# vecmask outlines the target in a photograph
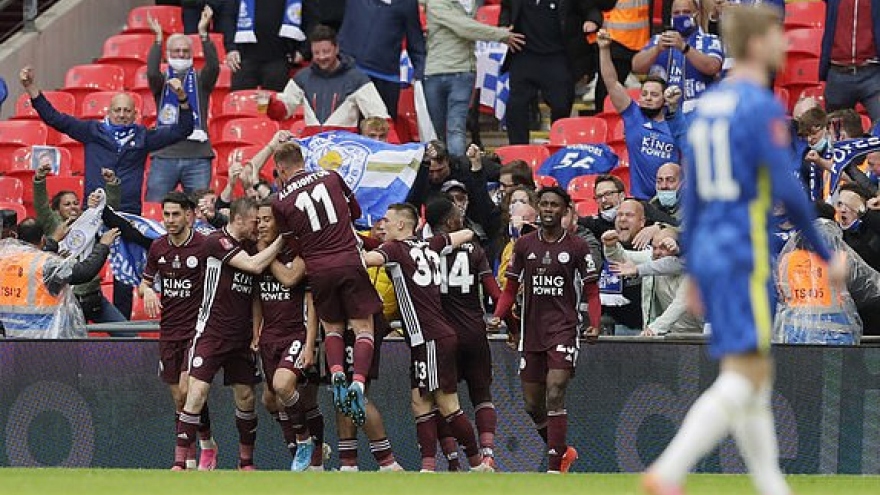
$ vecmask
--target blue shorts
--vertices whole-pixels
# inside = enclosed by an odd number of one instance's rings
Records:
[[[770,277],[750,276],[746,273],[729,274],[725,276],[715,273],[710,276],[693,275],[699,287],[706,316],[706,321],[711,324],[710,354],[715,360],[725,356],[758,352],[763,353],[769,352],[772,335],[773,318],[776,304],[775,290]]]

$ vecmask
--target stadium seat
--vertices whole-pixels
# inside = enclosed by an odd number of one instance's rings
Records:
[[[295,120],[291,125],[289,129],[293,136],[299,138],[303,137],[302,135],[306,127],[305,121],[301,120]]]
[[[536,175],[535,178],[535,182],[539,189],[541,188],[558,186],[558,181],[554,177],[550,176]]]
[[[141,216],[145,218],[155,220],[161,222],[163,221],[163,203],[143,202],[141,212]]]
[[[109,91],[98,91],[85,95],[78,116],[83,119],[103,120],[106,117],[111,104],[112,98],[119,92]],[[136,93],[130,92],[128,94],[134,99],[134,103],[137,114],[140,117],[142,113],[142,100],[140,95]]]
[[[795,60],[786,65],[779,84],[787,89],[790,94],[796,94],[800,95],[804,89],[817,85],[819,81],[818,77],[819,63],[818,59],[803,59],[799,60]]]
[[[259,117],[268,120],[266,114],[258,112],[256,98],[259,90],[239,90],[227,94],[224,98],[219,113],[215,113],[209,120],[210,132],[210,136],[216,137],[220,136],[227,122],[237,119],[249,117]]]
[[[542,145],[511,145],[499,147],[495,150],[495,154],[500,158],[502,165],[506,165],[512,161],[518,159],[527,162],[533,171],[537,171],[550,155],[548,149]]]
[[[806,1],[802,2],[787,2],[785,6],[785,11],[784,24],[786,29],[817,28],[822,29],[824,26],[826,7],[825,2],[821,1]]]
[[[193,50],[193,64],[196,69],[201,69],[205,63],[205,55],[202,43],[199,34],[190,34],[188,36],[192,42]],[[218,53],[218,58],[221,65],[225,65],[224,63],[226,56],[223,37],[222,33],[212,33],[214,32],[208,34],[211,41],[212,41]]]
[[[825,82],[818,82],[820,83],[813,86],[809,86],[805,88],[800,92],[799,99],[804,98],[811,97],[817,100],[817,101],[822,108],[825,108],[826,103],[824,94],[825,90]],[[791,107],[792,109],[796,102],[792,102]]]
[[[75,192],[79,196],[82,203],[85,203],[84,192],[84,177],[64,177],[48,176],[46,179],[46,186],[49,198],[51,198],[60,191],[67,190]]]
[[[41,121],[29,120],[10,120],[6,121],[0,121],[0,164],[9,164],[12,160],[12,156],[15,150],[21,146],[42,145],[47,144],[48,130],[48,126]]]
[[[575,203],[575,210],[579,217],[586,217],[593,216],[598,214],[599,208],[598,204],[594,200],[590,199],[590,200],[578,202]]]
[[[129,13],[124,33],[153,33],[148,20],[151,17],[158,20],[165,35],[183,32],[183,25],[181,12],[181,8],[176,6],[146,6],[133,8]]]
[[[398,135],[402,142],[419,142],[420,140],[417,117],[415,110],[414,93],[412,87],[401,88],[398,103],[398,116],[395,125]]]
[[[12,210],[16,212],[17,220],[20,224],[21,221],[29,216],[32,216],[21,202],[8,202],[0,201],[0,210]]]
[[[624,183],[627,191],[631,190],[631,172],[629,166],[620,166],[620,165],[612,170],[610,174],[621,179]]]
[[[23,146],[14,150],[12,156],[12,161],[13,171],[8,175],[15,175],[15,170],[26,170],[33,171],[32,158],[32,146]],[[55,147],[58,151],[60,155],[60,163],[58,176],[71,176],[71,167],[72,157],[70,151],[64,148],[59,147]]]
[[[426,12],[425,8],[423,4],[419,3],[418,6],[419,10],[419,14],[420,24],[423,32],[427,32],[427,21]]]
[[[475,20],[484,24],[492,26],[498,26],[501,10],[501,5],[497,4],[491,5],[484,5],[478,8],[475,15]]]
[[[63,91],[71,94],[76,98],[75,108],[80,108],[86,94],[97,91],[122,91],[125,83],[125,72],[122,67],[106,64],[85,64],[71,67],[66,73]]]
[[[226,123],[217,141],[212,144],[217,154],[217,163],[227,163],[228,156],[234,149],[250,145],[258,145],[265,146],[280,128],[278,123],[264,118],[243,118],[230,121]]]
[[[598,175],[590,174],[592,175],[584,175],[575,177],[569,182],[567,190],[573,201],[577,202],[586,201],[594,201],[595,183]]]
[[[222,114],[224,98],[230,93],[231,81],[231,69],[225,64],[221,64],[220,71],[215,87],[210,96],[209,106],[214,115]]]
[[[821,44],[823,33],[823,29],[794,29],[786,31],[785,35],[788,41],[788,45],[786,55],[788,60],[799,59],[819,59],[821,52]]]
[[[605,96],[603,103],[603,111],[594,116],[607,121],[609,129],[613,129],[617,120],[620,120],[620,116],[611,102],[610,96]],[[631,99],[637,104],[641,96],[641,88],[627,88],[627,91]]]
[[[869,133],[873,127],[873,123],[868,115],[862,115],[864,114],[860,115],[862,124],[862,127],[866,133]]]
[[[60,138],[58,142],[52,144],[60,148],[66,149],[69,153],[71,157],[70,168],[71,175],[84,175],[84,148],[83,144],[75,140],[64,134],[60,134]]]
[[[607,123],[602,119],[594,117],[576,117],[559,119],[551,125],[549,136],[550,144],[559,147],[574,144],[604,144],[607,140],[607,136],[608,132]]]
[[[142,66],[146,64],[149,51],[155,42],[155,37],[151,34],[123,34],[110,37],[104,42],[102,56],[96,63],[116,65],[123,68],[125,73],[124,88],[133,87],[136,72]]]
[[[43,91],[42,94],[51,103],[54,108],[60,112],[72,115],[76,113],[75,99],[71,94],[64,91]],[[11,118],[14,120],[40,120],[39,116],[31,104],[31,99],[27,93],[23,93],[16,102],[15,109],[15,115]]]
[[[783,106],[787,111],[791,108],[790,95],[789,91],[787,89],[780,87],[775,87],[774,92],[777,98]]]
[[[20,203],[23,201],[24,187],[20,178],[2,176],[0,179],[0,202]]]
[[[243,164],[250,160],[265,147],[261,144],[256,145],[242,146],[231,149],[224,161],[217,161],[214,169],[214,173],[224,176],[228,176],[229,169],[237,155]],[[262,175],[268,180],[272,180],[271,174],[272,166],[265,166],[262,171]],[[269,161],[273,160],[270,156]]]
[[[609,128],[613,130],[608,137],[608,146],[614,149],[618,146],[626,146],[624,125],[622,120],[618,120],[613,128]]]

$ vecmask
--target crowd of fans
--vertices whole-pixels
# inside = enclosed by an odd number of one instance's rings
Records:
[[[465,226],[473,231],[500,274],[506,267],[515,239],[537,228],[534,168],[519,159],[504,164],[496,155],[467,144],[465,123],[472,98],[476,68],[473,44],[479,40],[507,43],[510,86],[506,123],[510,144],[528,143],[532,105],[539,100],[549,105],[552,120],[571,116],[576,83],[595,82],[595,112],[611,112],[602,106],[608,101],[623,120],[631,183],[609,174],[596,177],[592,187],[598,213],[567,219],[567,228],[591,243],[596,264],[602,268],[603,332],[612,335],[663,335],[669,332],[703,332],[702,323],[682,311],[684,258],[676,242],[681,216],[679,192],[685,181],[679,165],[688,115],[700,93],[720,79],[729,64],[718,28],[727,1],[502,1],[498,28],[474,21],[479,1],[304,0],[294,15],[286,0],[181,1],[184,30],[198,38],[166,33],[156,19],[149,23],[156,37],[147,62],[148,83],[158,111],[155,130],[137,123],[134,99],[122,93],[114,98],[104,122],[82,120],[57,112],[41,93],[31,69],[22,70],[21,83],[43,121],[85,145],[85,196],[103,187],[109,205],[122,212],[141,214],[141,198],[156,203],[178,186],[195,198],[197,224],[206,229],[222,227],[229,219],[228,207],[240,194],[260,201],[277,190],[265,167],[274,149],[291,135],[281,130],[256,156],[232,158],[224,189],[209,189],[216,167],[209,107],[221,64],[232,70],[231,90],[264,88],[268,118],[284,122],[296,116],[310,126],[356,129],[369,138],[386,141],[398,115],[400,46],[406,46],[416,81],[422,81],[431,121],[440,139],[426,143],[425,158],[406,201],[419,209],[437,197],[448,197],[464,214]],[[871,119],[880,118],[880,29],[875,18],[859,15],[872,3],[867,0],[828,1],[820,64],[826,94],[798,99],[792,113],[793,150],[800,158],[799,176],[812,200],[832,205],[844,240],[872,270],[880,270],[880,222],[876,218],[880,153],[873,153],[839,173],[833,169],[834,142],[865,136],[869,131],[853,108],[860,102]],[[33,178],[36,219],[49,239],[80,214],[80,191],[64,191],[48,199],[44,179],[50,170],[40,167]],[[131,288],[117,283],[111,305],[95,280],[74,287],[87,321],[121,322],[131,316]],[[871,301],[858,306],[866,335],[880,332],[880,316]],[[631,72],[642,80],[637,98],[624,85]],[[365,235],[382,240],[384,220],[378,220]],[[194,43],[200,43],[205,63],[193,68]],[[222,33],[224,61],[208,34]],[[779,246],[791,236],[780,213]],[[427,36],[420,23],[420,2],[426,16]],[[394,303],[386,304],[386,316],[395,316]],[[663,17],[663,27],[651,24],[655,17]],[[147,155],[152,163],[145,175]]]

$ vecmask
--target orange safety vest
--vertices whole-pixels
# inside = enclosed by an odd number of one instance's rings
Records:
[[[829,308],[840,296],[832,287],[828,279],[827,263],[813,252],[801,248],[789,253],[786,265],[780,265],[780,269],[786,267],[784,272],[779,274],[787,281],[790,291],[787,302],[791,307]]]
[[[52,315],[60,304],[60,296],[52,295],[48,290],[43,281],[43,269],[46,261],[52,254],[42,253],[20,253],[0,258],[0,311],[7,313]]]
[[[634,51],[638,51],[645,47],[650,38],[650,0],[618,0],[615,7],[611,10],[603,13],[604,18],[603,27],[613,40]]]

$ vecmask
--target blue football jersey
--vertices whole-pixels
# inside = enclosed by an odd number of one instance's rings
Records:
[[[576,177],[586,175],[604,174],[609,172],[618,165],[619,159],[612,149],[604,144],[575,144],[563,148],[556,152],[544,161],[538,172],[539,175],[550,176],[554,177],[562,188],[567,188],[570,181]]]
[[[631,179],[631,187],[630,196],[640,200],[650,200],[656,195],[656,178],[658,169],[663,165],[670,162],[678,163],[681,157],[679,146],[669,122],[650,119],[643,114],[637,102],[633,101],[620,114],[624,123],[627,149],[630,163]]]
[[[783,108],[771,91],[748,81],[727,80],[708,90],[699,101],[688,130],[685,151],[685,176],[688,180],[683,197],[685,230],[682,241],[690,256],[689,264],[695,275],[717,273],[725,265],[736,264],[745,275],[771,261],[771,240],[774,234],[773,205],[780,202],[797,230],[802,231],[815,249],[825,260],[829,259],[829,252],[813,227],[814,210],[801,186],[791,173],[794,157],[791,150],[789,129]]]
[[[670,86],[678,86],[682,91],[682,111],[688,113],[692,111],[695,101],[715,80],[715,75],[706,75],[699,71],[694,65],[687,61],[685,54],[676,49],[662,51],[655,61],[650,73],[663,77]],[[706,55],[716,58],[720,61],[724,61],[724,54],[720,37],[697,30],[685,40],[692,48]],[[659,34],[652,37],[643,51],[658,45],[661,35]]]

